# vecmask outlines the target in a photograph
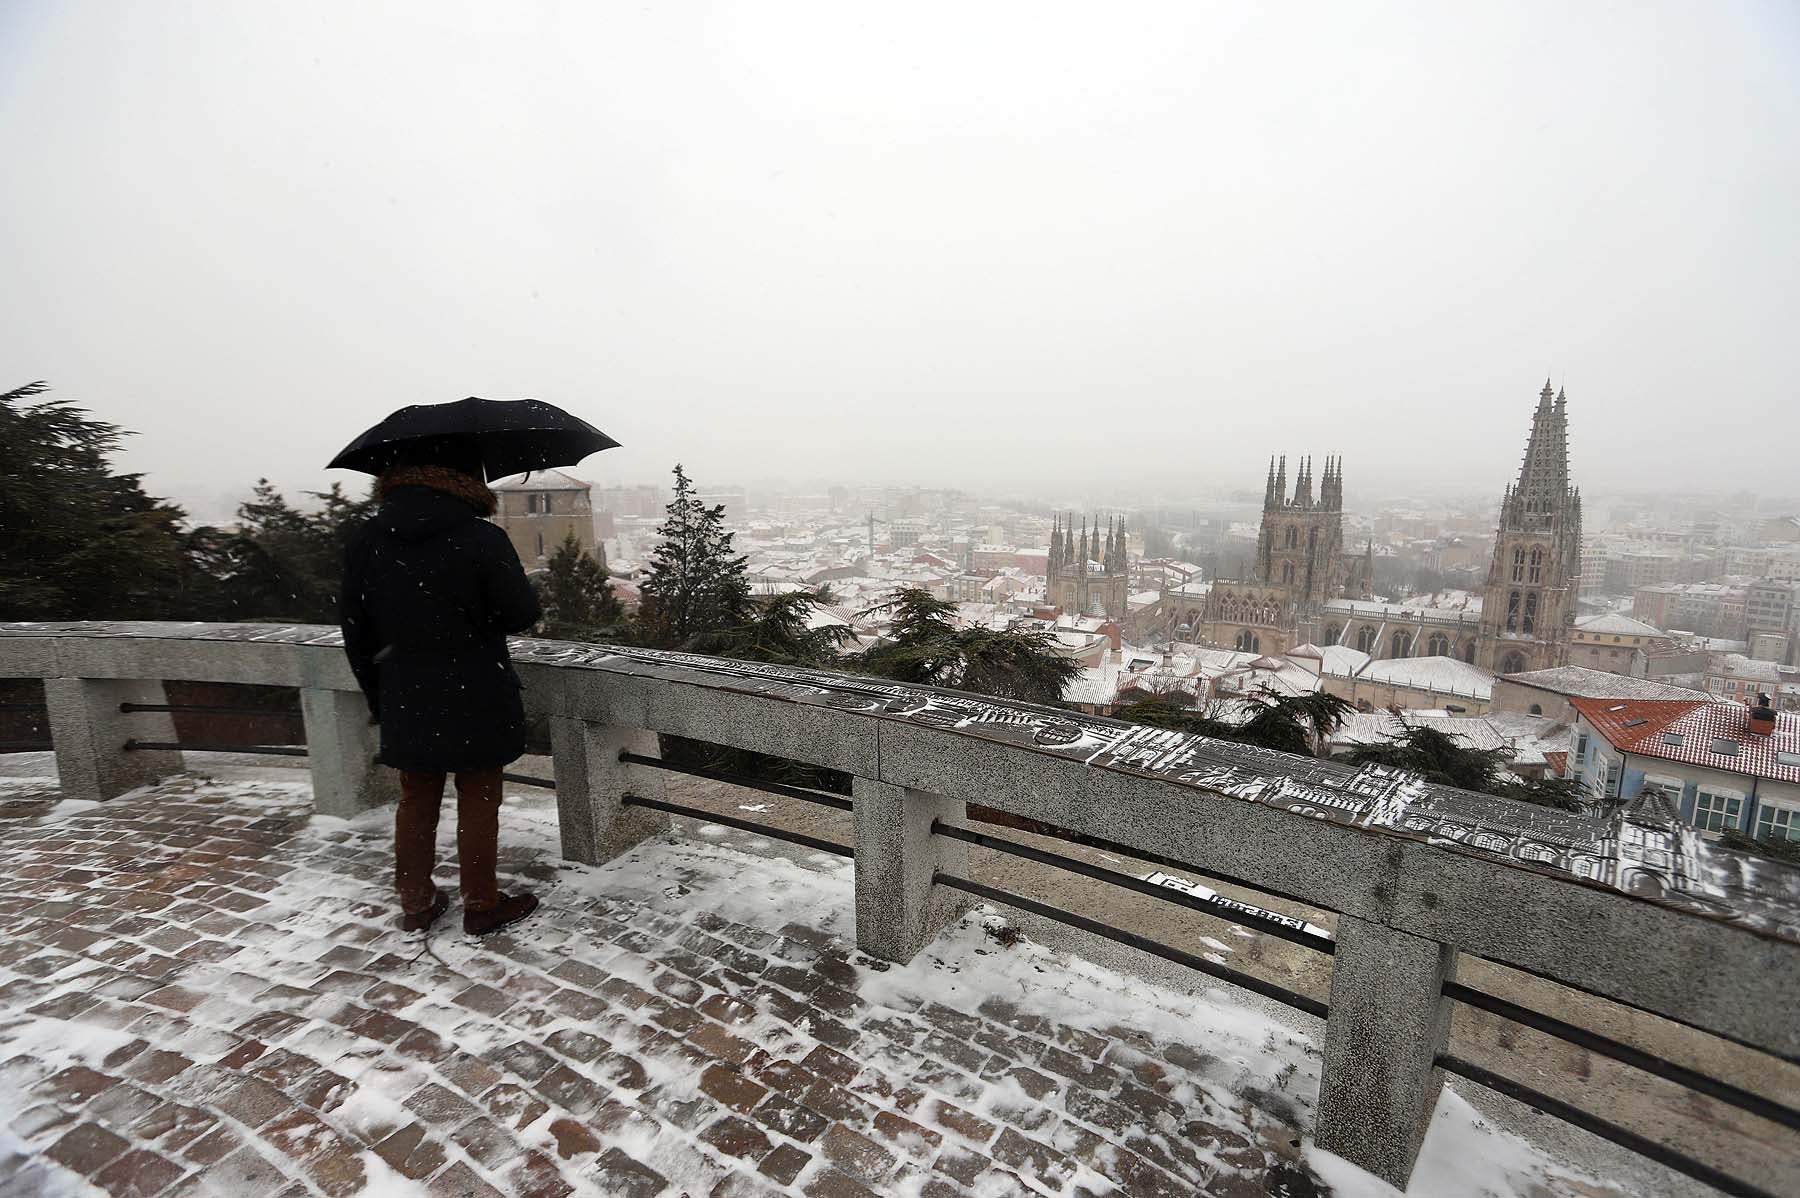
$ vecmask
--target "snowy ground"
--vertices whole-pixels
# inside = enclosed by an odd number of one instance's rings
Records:
[[[0,780],[0,1197],[112,1193],[129,1178],[139,1194],[604,1195],[656,1198],[750,1195],[1257,1194],[1391,1195],[1396,1191],[1309,1143],[1320,1056],[1315,1039],[1218,990],[1184,994],[1006,934],[999,916],[978,909],[906,965],[891,967],[854,953],[850,863],[821,854],[798,861],[727,848],[722,828],[700,827],[698,841],[656,841],[601,869],[560,863],[553,803],[530,790],[510,798],[503,822],[505,885],[535,887],[547,908],[516,934],[479,944],[452,930],[458,911],[429,939],[397,931],[386,895],[388,811],[345,822],[311,815],[305,778],[288,771],[223,767],[214,781],[176,780],[100,807],[56,801],[46,781]],[[1408,1194],[1535,1198],[1623,1193],[1492,1126],[1446,1090]],[[447,809],[442,844],[453,857],[454,815]]]

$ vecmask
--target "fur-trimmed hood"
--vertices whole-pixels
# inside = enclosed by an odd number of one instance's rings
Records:
[[[493,491],[480,479],[450,467],[426,465],[392,467],[380,476],[376,488],[376,498],[384,504],[394,489],[411,486],[425,487],[453,496],[466,502],[484,517],[491,516],[497,511],[498,501]]]

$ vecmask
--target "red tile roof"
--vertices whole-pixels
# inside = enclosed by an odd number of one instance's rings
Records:
[[[1708,705],[1705,699],[1646,699],[1572,698],[1571,703],[1604,738],[1617,748],[1637,751],[1641,740],[1655,735],[1696,708]]]
[[[1570,701],[1593,728],[1614,747],[1640,755],[1770,779],[1800,783],[1800,714],[1779,712],[1775,731],[1767,736],[1749,732],[1749,708],[1737,703],[1676,700],[1616,700],[1577,698]],[[1735,746],[1735,752],[1715,752],[1714,745],[1722,741]]]

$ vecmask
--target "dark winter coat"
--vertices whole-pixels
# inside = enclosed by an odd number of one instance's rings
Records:
[[[482,519],[470,501],[426,486],[399,486],[390,491],[375,517],[355,534],[348,549],[340,611],[346,654],[381,728],[379,761],[398,769],[450,772],[498,767],[517,759],[525,749],[525,725],[520,682],[511,664],[505,636],[526,630],[540,618],[538,602],[509,539],[500,528]]]

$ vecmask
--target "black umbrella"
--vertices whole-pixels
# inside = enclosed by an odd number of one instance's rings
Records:
[[[494,400],[470,397],[451,403],[404,406],[359,436],[329,462],[329,467],[379,474],[404,456],[409,446],[428,439],[465,438],[478,444],[487,478],[491,480],[528,471],[574,465],[585,457],[620,444],[592,425],[551,404],[534,399]]]

